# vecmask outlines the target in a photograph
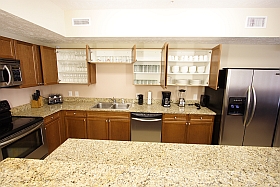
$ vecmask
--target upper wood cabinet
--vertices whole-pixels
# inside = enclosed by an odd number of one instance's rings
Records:
[[[96,82],[96,65],[91,63],[88,63],[86,57],[86,49],[78,48],[59,48],[61,49],[56,49],[57,59],[58,73],[59,83],[81,84],[88,84],[88,85],[97,83]]]
[[[7,38],[0,36],[0,58],[4,58],[15,59],[14,42],[14,40],[9,38]]]
[[[36,45],[24,42],[19,41],[15,41],[15,47],[16,59],[20,60],[21,71],[22,75],[23,84],[19,87],[25,88],[23,87],[30,87],[35,86],[42,85],[42,76],[40,60],[39,47]]]
[[[163,89],[166,89],[167,87],[167,68],[168,52],[168,45],[170,44],[166,43],[165,43],[162,48],[161,59],[161,71],[160,84]]]
[[[54,48],[44,46],[40,46],[41,61],[42,67],[43,77],[44,85],[58,84],[58,73],[57,64],[56,53],[56,49]]]
[[[222,47],[223,46],[219,45],[212,49],[211,62],[210,70],[209,81],[209,87],[213,89],[217,90],[218,86],[218,79],[220,66],[221,52]]]

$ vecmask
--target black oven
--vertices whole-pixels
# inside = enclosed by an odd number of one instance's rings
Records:
[[[35,117],[15,116],[11,116],[10,107],[7,101],[0,101],[0,161],[4,159],[9,157],[18,158],[25,158],[42,159],[46,157],[48,153],[48,150],[46,140],[46,134],[44,126],[42,117]]]

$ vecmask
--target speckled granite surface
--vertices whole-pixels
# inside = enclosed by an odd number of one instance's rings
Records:
[[[171,104],[170,108],[162,107],[158,101],[154,101],[152,105],[148,105],[146,104],[142,105],[138,105],[137,103],[133,104],[134,100],[125,100],[129,103],[132,103],[131,107],[127,110],[104,109],[91,108],[100,101],[105,102],[109,99],[98,99],[94,98],[90,99],[86,98],[71,98],[66,100],[65,100],[63,104],[48,105],[46,104],[40,108],[31,108],[27,106],[17,107],[13,108],[12,111],[13,115],[22,116],[38,116],[45,117],[54,113],[61,110],[73,110],[96,111],[112,111],[119,112],[117,111],[134,112],[138,112],[161,113],[170,113],[193,114],[197,114],[214,115],[216,113],[205,107],[202,107],[199,111],[195,106],[191,105],[191,106],[187,105],[183,108],[179,108],[176,104]],[[118,103],[122,101],[117,100]]]
[[[1,186],[280,186],[280,148],[258,147],[201,145],[132,142],[101,140],[69,139],[44,160],[14,159],[6,159],[0,163],[0,182]]]

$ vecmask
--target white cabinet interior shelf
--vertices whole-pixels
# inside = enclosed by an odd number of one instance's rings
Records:
[[[167,75],[167,85],[196,86],[208,86],[209,78],[210,67],[211,57],[211,50],[205,49],[197,49],[199,50],[191,49],[169,49],[168,52]]]
[[[133,66],[134,80],[134,85],[160,85],[160,81],[161,65],[160,67],[161,61],[161,49],[154,48],[152,49],[147,48],[143,49],[136,49],[136,61]]]
[[[57,54],[58,75],[60,82],[58,83],[87,84],[88,82],[88,75],[86,57],[86,50],[84,49],[58,49],[56,50]]]
[[[129,64],[135,62],[135,50],[136,46],[135,45],[131,48],[89,48],[88,44],[87,46],[88,54],[88,62],[93,63],[116,63]]]

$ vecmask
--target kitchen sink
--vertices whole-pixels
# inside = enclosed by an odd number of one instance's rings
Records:
[[[91,108],[109,109],[129,109],[130,105],[130,103],[115,103],[105,102],[102,102],[98,103]]]

